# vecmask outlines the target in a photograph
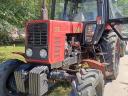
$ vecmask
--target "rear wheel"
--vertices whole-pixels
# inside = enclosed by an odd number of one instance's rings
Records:
[[[4,61],[1,65],[0,63],[0,96],[20,96],[14,92],[16,92],[16,90],[15,81],[13,72],[14,72],[15,69],[21,64],[23,64],[23,62],[19,60],[9,60],[5,62]]]
[[[115,33],[116,32],[107,32],[109,33],[105,33],[102,38],[100,43],[102,50],[103,53],[106,53],[102,56],[104,56],[105,63],[109,63],[108,64],[106,67],[106,73],[107,79],[109,79],[113,80],[117,78],[119,70],[120,53],[120,41],[118,37]]]
[[[86,70],[82,69],[84,71],[80,72],[79,72],[76,74],[77,78],[77,79],[72,82],[72,90],[70,96],[103,96],[104,82],[102,73],[98,70],[94,69],[90,69],[85,71]]]

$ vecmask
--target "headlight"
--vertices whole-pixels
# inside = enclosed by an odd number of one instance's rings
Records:
[[[45,49],[41,49],[40,52],[40,57],[42,58],[46,58],[47,56],[48,55],[46,50]]]
[[[31,57],[33,53],[32,51],[33,50],[29,48],[27,49],[26,50],[26,55],[29,57]]]

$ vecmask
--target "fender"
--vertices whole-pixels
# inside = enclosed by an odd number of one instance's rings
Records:
[[[25,53],[21,52],[12,52],[12,54],[16,54],[21,56],[25,58],[26,58],[26,57]]]
[[[105,68],[104,64],[101,63],[95,60],[87,59],[86,59],[82,61],[82,64],[88,64],[89,68],[101,70],[100,71],[103,73],[104,77],[106,77],[105,72]]]

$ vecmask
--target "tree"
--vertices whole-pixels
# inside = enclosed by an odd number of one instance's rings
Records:
[[[117,7],[121,12],[123,16],[127,16],[128,18],[128,0],[117,0],[115,3],[115,4]]]
[[[0,42],[3,43],[6,41],[9,41],[10,39],[9,32],[11,32],[11,30],[15,27],[19,29],[19,28],[23,28],[24,24],[24,22],[30,19],[36,19],[34,6],[35,6],[34,4],[34,0],[0,0]]]

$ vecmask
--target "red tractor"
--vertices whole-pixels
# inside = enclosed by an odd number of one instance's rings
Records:
[[[120,56],[120,40],[128,40],[128,38],[124,37],[121,32],[123,24],[127,24],[128,22],[127,14],[123,16],[117,11],[115,6],[116,2],[109,0],[50,0],[50,4],[48,12],[49,20],[36,20],[28,21],[26,25],[25,53],[15,52],[13,53],[21,55],[25,58],[26,62],[18,60],[10,60],[3,62],[0,66],[0,96],[39,96],[46,95],[49,90],[58,82],[64,80],[70,82],[72,89],[69,95],[72,96],[103,96],[104,82],[107,78],[112,80],[117,78],[118,72],[118,68]]]

